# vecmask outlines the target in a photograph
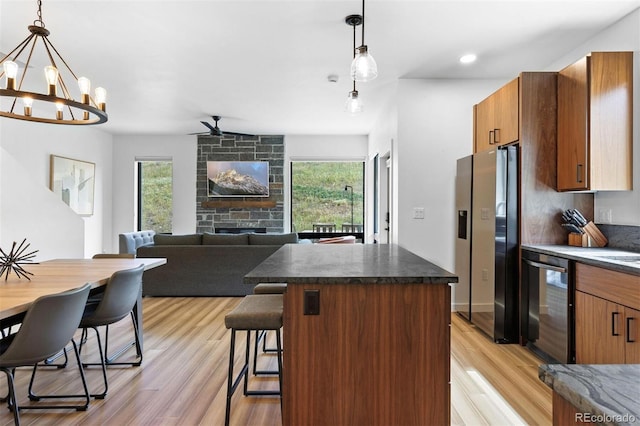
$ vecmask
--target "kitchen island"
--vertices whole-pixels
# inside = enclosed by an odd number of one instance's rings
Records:
[[[290,244],[284,246],[244,277],[246,283],[282,282],[287,283],[284,305],[283,425],[417,425],[450,423],[450,322],[451,300],[449,284],[457,282],[457,276],[396,245],[301,245]]]

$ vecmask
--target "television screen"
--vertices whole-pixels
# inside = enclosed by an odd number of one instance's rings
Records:
[[[266,161],[207,161],[208,197],[269,197],[269,163]]]

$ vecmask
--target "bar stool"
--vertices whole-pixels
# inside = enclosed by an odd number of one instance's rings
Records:
[[[231,330],[231,335],[229,365],[225,419],[225,425],[229,425],[231,399],[240,382],[243,381],[243,392],[245,396],[268,395],[280,395],[282,405],[282,369],[281,340],[279,331],[282,326],[283,306],[283,296],[279,294],[258,294],[245,296],[238,306],[225,316],[225,327]],[[277,330],[276,337],[278,368],[279,390],[275,391],[248,390],[248,377],[251,331],[256,331],[256,335],[259,330]],[[235,340],[237,330],[243,330],[247,331],[246,340],[245,359],[242,368],[237,377],[234,377]]]
[[[254,349],[253,368],[254,375],[267,375],[278,374],[278,371],[266,370],[257,370],[258,347],[261,340],[263,344],[262,353],[273,353],[277,352],[277,348],[267,348],[266,343],[266,338],[267,330],[261,330],[257,332]],[[287,283],[259,283],[254,287],[253,294],[284,294],[287,289]]]

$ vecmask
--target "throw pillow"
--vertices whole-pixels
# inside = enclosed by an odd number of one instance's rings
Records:
[[[254,234],[249,234],[249,244],[254,245],[281,245],[289,243],[298,243],[298,237],[297,233],[275,234],[262,234],[256,233]]]
[[[202,245],[249,245],[249,234],[221,234],[203,233]]]
[[[154,237],[154,245],[202,245],[202,234],[173,235],[157,234]]]

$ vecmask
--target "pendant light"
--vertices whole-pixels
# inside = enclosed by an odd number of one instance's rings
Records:
[[[356,82],[357,81],[353,80],[353,90],[349,92],[348,97],[345,104],[345,110],[353,115],[360,113],[363,109],[363,105],[358,92],[356,89]],[[356,27],[362,23],[362,16],[358,15],[350,15],[345,18],[345,22],[349,25],[353,27],[353,54],[355,58],[356,38]]]
[[[361,22],[362,26],[361,45],[354,49],[355,56],[351,64],[351,77],[354,81],[363,82],[371,81],[378,76],[377,65],[373,57],[369,52],[364,40],[365,6],[365,0],[362,0],[362,9]]]
[[[106,90],[101,87],[96,88],[94,99],[90,95],[91,82],[85,77],[78,78],[48,38],[50,34],[42,19],[42,1],[38,0],[37,19],[28,28],[30,34],[9,53],[0,60],[0,78],[4,77],[5,83],[4,88],[0,88],[0,97],[9,98],[8,109],[0,109],[0,116],[17,119],[44,123],[57,124],[86,125],[105,123],[108,118],[106,111]],[[29,86],[33,82],[26,78],[33,54],[40,40],[46,53],[48,65],[44,67],[44,77],[41,81],[43,91],[38,92]],[[75,100],[71,95],[70,88],[66,83],[63,74],[75,80],[78,85],[79,100]],[[19,58],[24,51],[28,52],[25,62],[21,64]],[[22,100],[23,109],[16,106],[18,98]],[[21,65],[23,69],[21,76],[19,72]]]

